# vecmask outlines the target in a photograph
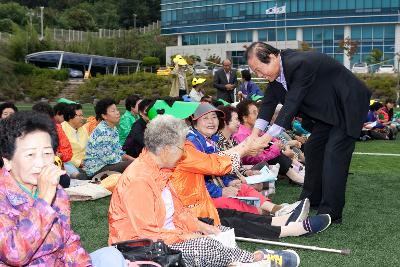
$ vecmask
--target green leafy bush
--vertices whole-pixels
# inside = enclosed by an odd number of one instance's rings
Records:
[[[33,100],[38,100],[42,98],[52,99],[58,95],[61,91],[65,84],[62,82],[57,81],[49,77],[44,74],[29,76],[23,76],[19,77],[20,81],[21,87],[25,95],[30,97]]]
[[[397,76],[388,74],[387,75],[381,74],[374,74],[370,75],[358,75],[359,78],[366,83],[367,87],[371,90],[372,94],[372,98],[377,99],[383,99],[387,98],[396,99]]]
[[[112,76],[110,75],[98,76],[80,86],[76,95],[76,99],[83,103],[89,103],[93,102],[94,98],[101,99],[99,98],[111,97],[118,101],[125,99],[129,94],[139,94],[148,97],[164,97],[169,95],[171,87],[170,77],[158,76],[152,73],[141,72],[129,75]],[[206,94],[215,95],[217,91],[212,86],[212,76],[210,75],[204,77],[208,80],[205,87]],[[188,84],[191,85],[191,77],[188,77]]]

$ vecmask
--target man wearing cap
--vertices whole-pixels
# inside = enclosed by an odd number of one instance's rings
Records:
[[[260,42],[252,43],[247,49],[246,57],[251,68],[258,76],[266,79],[270,82],[266,91],[253,132],[254,139],[267,128],[268,124],[271,120],[278,102],[284,104],[274,123],[261,138],[255,139],[259,146],[266,145],[274,137],[279,135],[284,129],[289,127],[292,120],[298,114],[306,121],[312,122],[313,128],[308,130],[313,132],[305,145],[306,171],[304,184],[300,199],[309,198],[311,206],[317,208],[319,214],[328,213],[332,218],[333,222],[341,223],[343,210],[345,203],[345,193],[347,177],[356,138],[358,138],[369,107],[369,101],[371,94],[367,87],[344,66],[327,55],[316,52],[301,52],[289,49],[281,51],[267,44]]]
[[[202,87],[203,87],[204,83],[207,80],[203,78],[198,78],[194,77],[192,81],[192,89],[189,95],[192,100],[198,102],[200,102],[202,97],[206,94],[205,93]]]
[[[186,72],[189,72],[189,74],[193,74],[193,68],[189,67],[186,61],[181,55],[177,55],[173,60],[173,62],[175,65],[174,69],[171,71],[172,79],[172,85],[170,93],[171,98],[172,97],[181,97],[184,95],[189,94],[189,90],[187,82]]]
[[[214,79],[214,86],[217,90],[217,99],[222,99],[230,103],[234,103],[234,89],[236,88],[237,84],[237,76],[235,71],[232,71],[231,65],[232,65],[231,61],[229,59],[225,59],[223,62],[223,68],[222,68],[215,72]]]

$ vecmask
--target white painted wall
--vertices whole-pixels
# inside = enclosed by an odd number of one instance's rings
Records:
[[[201,57],[202,62],[210,55],[214,54],[222,59],[221,60],[225,59],[227,55],[227,51],[243,51],[246,49],[242,46],[246,45],[248,46],[252,43],[237,43],[231,44],[233,43],[217,44],[203,45],[181,46],[171,46],[166,48],[166,62],[170,64],[170,57],[175,54],[188,55],[197,55]],[[286,41],[287,48],[296,49],[300,47],[300,41]],[[277,47],[279,49],[284,49],[285,45],[285,41],[279,41]],[[270,42],[269,45],[275,46],[276,42]]]

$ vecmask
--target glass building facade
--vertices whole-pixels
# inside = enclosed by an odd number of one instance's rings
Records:
[[[343,51],[339,47],[339,42],[346,37],[358,42],[358,51],[353,57],[351,63],[365,61],[373,49],[379,49],[383,54],[383,59],[393,59],[399,49],[395,39],[400,39],[399,33],[400,21],[400,0],[307,0],[263,1],[225,0],[195,0],[191,1],[167,0],[161,0],[162,34],[169,35],[177,35],[179,40],[177,46],[225,45],[227,54],[232,56],[238,52],[230,45],[255,41],[278,42],[282,47],[282,42],[293,41],[304,42],[316,50],[327,54],[342,62],[344,61]],[[267,15],[266,10],[272,7],[286,5],[286,14]]]

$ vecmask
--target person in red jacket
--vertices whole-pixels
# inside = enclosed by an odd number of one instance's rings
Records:
[[[59,140],[56,155],[60,158],[62,162],[67,162],[71,160],[73,154],[71,145],[69,141],[62,128],[61,124],[57,122],[54,118],[54,111],[52,107],[47,103],[43,102],[39,102],[32,107],[32,110],[49,115],[55,124],[58,137]],[[70,182],[70,178],[66,173],[60,177],[60,185],[65,188],[69,187]]]

